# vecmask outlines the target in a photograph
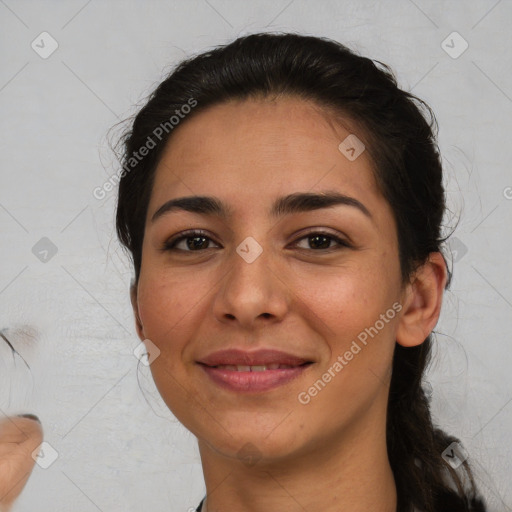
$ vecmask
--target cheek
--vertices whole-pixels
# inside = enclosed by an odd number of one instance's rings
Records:
[[[186,287],[181,283],[172,280],[161,274],[155,272],[150,275],[141,275],[138,293],[138,307],[140,318],[144,328],[144,335],[158,345],[164,345],[160,349],[176,345],[165,342],[174,337],[178,331],[181,333],[182,320],[192,309],[197,300],[197,294],[194,294],[193,286]]]
[[[159,356],[152,362],[150,369],[156,386],[162,398],[172,412],[179,416],[184,423],[194,408],[183,391],[188,385],[187,369],[183,364],[183,354],[186,349],[187,341],[192,334],[193,324],[189,319],[199,311],[198,295],[193,286],[186,287],[182,283],[178,283],[163,272],[155,271],[150,276],[148,272],[140,277],[138,294],[139,298],[139,312],[144,331],[144,336],[157,346],[160,351]]]
[[[325,354],[322,365],[309,383],[309,388],[302,390],[313,395],[311,410],[320,411],[327,408],[336,413],[334,423],[343,417],[345,421],[357,414],[362,414],[371,404],[376,396],[381,394],[389,378],[395,342],[396,309],[392,305],[397,304],[394,285],[389,280],[392,276],[377,269],[371,270],[367,268],[360,272],[353,269],[341,272],[315,280],[317,286],[308,293],[303,292],[300,297],[304,304],[303,317],[307,318],[314,331],[320,332],[324,340]]]
[[[372,259],[366,262],[362,258],[354,259],[329,268],[295,267],[290,282],[290,286],[299,299],[299,303],[303,305],[303,312],[310,310],[310,315],[315,314],[328,332],[331,328],[332,334],[340,334],[353,335],[355,330],[370,326],[391,306],[398,296],[398,282],[396,270],[389,265],[384,259]]]
[[[329,269],[310,270],[309,275],[303,271],[294,273],[294,288],[299,299],[296,303],[301,304],[301,315],[313,330],[320,334],[325,341],[324,350],[326,365],[323,370],[328,370],[337,359],[342,356],[343,371],[336,372],[336,383],[355,392],[361,383],[377,379],[384,380],[391,363],[395,342],[396,310],[392,307],[397,302],[399,286],[398,267],[384,257],[364,261],[355,259],[345,265]]]

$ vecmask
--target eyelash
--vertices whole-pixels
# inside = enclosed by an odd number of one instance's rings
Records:
[[[190,250],[178,249],[174,247],[183,240],[201,237],[212,241],[215,243],[204,231],[198,230],[190,230],[184,232],[176,238],[164,242],[162,249],[163,252],[171,251],[175,251],[192,253],[196,252],[196,254],[209,249]],[[346,241],[330,233],[322,231],[311,231],[294,241],[295,244],[301,240],[311,238],[319,235],[332,240],[338,244],[338,247],[330,247],[326,249],[300,249],[303,250],[317,252],[330,252],[334,250],[339,250],[343,248],[350,248],[353,246]]]

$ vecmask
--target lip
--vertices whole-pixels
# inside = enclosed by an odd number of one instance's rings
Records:
[[[197,362],[210,367],[222,365],[244,365],[253,366],[269,364],[279,364],[297,367],[305,363],[313,361],[304,358],[280,351],[272,349],[259,349],[255,351],[247,351],[239,349],[226,349],[209,354]]]
[[[285,384],[298,377],[310,367],[312,363],[299,366],[288,368],[258,371],[240,371],[214,367],[201,364],[199,365],[212,381],[223,388],[232,391],[240,393],[256,393],[269,391]]]
[[[280,351],[269,349],[261,349],[251,352],[238,349],[227,349],[210,354],[197,362],[207,376],[217,385],[225,389],[239,393],[257,393],[269,391],[285,384],[295,379],[301,375],[314,363],[310,360]],[[251,366],[260,366],[269,364],[279,364],[291,366],[291,368],[270,369],[259,371],[241,371],[224,368],[217,368],[218,365]]]

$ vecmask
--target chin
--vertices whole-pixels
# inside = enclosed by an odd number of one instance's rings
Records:
[[[234,440],[231,438],[228,444],[214,447],[216,450],[227,458],[239,460],[242,464],[248,467],[261,467],[269,465],[274,465],[292,456],[294,452],[293,447],[285,440],[275,441],[271,442],[263,437],[252,436],[238,437]]]
[[[280,422],[275,422],[273,427],[263,430],[252,428],[250,423],[246,428],[226,430],[219,426],[214,433],[210,429],[207,433],[199,432],[197,437],[202,440],[214,451],[227,458],[239,460],[249,466],[257,464],[277,462],[291,456],[296,450],[295,443],[290,440],[295,439],[295,434],[285,429],[275,428]]]

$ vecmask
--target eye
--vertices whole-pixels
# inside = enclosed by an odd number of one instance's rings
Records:
[[[165,242],[162,248],[163,251],[172,251],[195,252],[208,249],[209,242],[213,242],[211,238],[206,235],[206,233],[200,230],[192,230],[181,233],[180,235]]]
[[[349,243],[341,238],[331,233],[319,231],[314,231],[298,239],[294,243],[296,246],[300,240],[307,240],[308,247],[299,247],[302,249],[319,251],[322,250],[326,251],[337,250],[341,248],[352,247]],[[330,246],[333,241],[338,245]]]
[[[166,251],[199,252],[213,247],[209,247],[210,243],[215,243],[216,247],[220,247],[204,232],[200,230],[192,230],[181,233],[180,235],[165,242],[161,250]],[[319,231],[311,232],[295,241],[294,245],[298,246],[298,242],[302,240],[307,240],[310,247],[298,247],[303,250],[327,251],[337,250],[344,247],[352,247],[349,243],[341,238],[331,233]],[[332,241],[337,245],[331,246]]]

